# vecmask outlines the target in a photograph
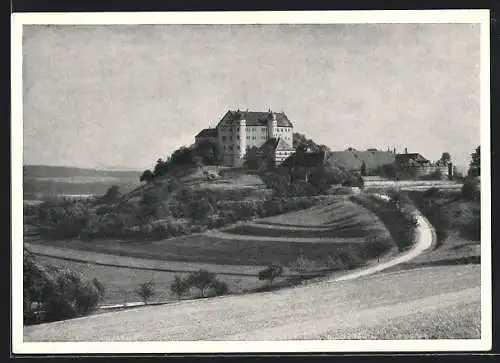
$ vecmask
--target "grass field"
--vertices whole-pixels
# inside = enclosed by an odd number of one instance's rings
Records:
[[[239,225],[231,230],[234,238],[226,239],[200,234],[179,237],[158,241],[130,242],[111,240],[79,241],[32,241],[38,253],[44,253],[52,257],[38,256],[43,262],[57,266],[68,266],[82,273],[84,277],[90,279],[95,277],[104,283],[108,290],[104,303],[122,303],[126,300],[137,300],[133,292],[138,285],[153,279],[158,287],[157,300],[165,300],[170,298],[168,288],[175,275],[185,276],[187,271],[192,271],[201,268],[217,273],[220,279],[228,284],[231,293],[235,293],[257,289],[265,285],[266,281],[259,281],[257,277],[259,271],[269,264],[277,263],[285,266],[285,276],[276,280],[275,285],[284,284],[287,277],[294,274],[289,268],[299,257],[306,260],[313,271],[336,268],[332,263],[336,256],[347,255],[364,249],[364,237],[367,232],[374,229],[381,230],[385,228],[377,218],[367,210],[349,201],[341,198],[329,205],[279,216],[282,223],[289,224],[298,223],[301,215],[306,215],[312,220],[321,222],[326,231],[315,230],[315,227],[302,222],[300,231],[288,230],[288,236],[299,235],[308,238],[315,236],[335,237],[338,241],[314,242],[278,241],[273,240],[273,236],[286,236],[283,232],[292,227],[281,227],[270,224],[257,224]],[[259,223],[273,223],[277,217],[259,220]],[[244,240],[243,236],[252,236],[257,240]],[[78,259],[95,263],[78,262]]]
[[[351,225],[345,227],[337,226],[324,230],[312,229],[274,228],[275,226],[243,225],[224,230],[224,232],[239,235],[247,235],[269,237],[297,237],[301,238],[314,237],[336,237],[340,238],[343,237],[347,238],[364,237],[369,231],[369,229],[365,229],[361,226],[352,223]]]
[[[283,229],[275,229],[270,225],[266,228],[260,228],[256,225],[241,225],[233,228],[233,239],[224,239],[202,234],[184,236],[158,241],[132,242],[106,240],[58,242],[51,242],[51,244],[77,249],[159,260],[181,261],[188,263],[206,263],[228,265],[267,265],[273,263],[279,263],[286,266],[301,256],[313,261],[326,263],[331,259],[354,245],[359,246],[367,232],[371,230],[385,231],[385,228],[378,218],[366,209],[348,200],[342,198],[335,201],[332,205],[290,213],[279,216],[282,223],[297,224],[301,215],[307,215],[310,219],[326,223],[329,230],[325,232],[314,231],[314,227],[307,231],[288,231],[290,237],[295,234],[307,237],[324,236],[337,238],[336,243],[324,242],[308,243],[273,241],[271,237],[280,236],[287,236]],[[241,237],[245,234],[239,232],[245,232],[246,236],[251,235],[255,236],[257,240],[246,240]],[[276,221],[276,216],[258,222]],[[301,227],[309,226],[303,219]]]
[[[232,240],[223,239],[201,235],[192,235],[160,241],[136,244],[132,243],[113,243],[109,241],[95,241],[91,243],[76,241],[58,245],[69,248],[134,257],[167,261],[180,261],[188,263],[208,263],[228,265],[265,265],[273,263],[280,263],[286,265],[302,255],[306,258],[320,262],[326,262],[330,257],[338,254],[354,244],[347,239],[344,243],[317,243],[278,242],[264,239],[257,241],[238,240],[236,237]],[[51,245],[57,245],[57,242],[51,242]],[[356,241],[357,245],[361,244]]]
[[[476,303],[470,303],[460,304],[447,310],[445,309],[415,313],[407,316],[390,320],[372,327],[359,329],[349,329],[339,332],[328,332],[317,339],[326,340],[334,340],[338,339],[347,340],[397,340],[420,339],[479,339],[481,335],[480,329],[481,323],[480,305],[477,301]]]
[[[376,334],[382,338],[399,337],[414,339],[425,337],[455,338],[459,336],[478,339],[480,300],[480,266],[440,266],[411,271],[363,277],[357,280],[334,283],[320,283],[254,295],[232,296],[194,301],[186,303],[137,308],[129,311],[115,312],[62,322],[24,327],[24,341],[171,341],[194,340],[232,340],[236,341],[306,339],[339,339],[346,337],[362,339]]]
[[[102,266],[96,264],[61,260],[61,259],[42,256],[37,256],[37,260],[42,264],[54,266],[60,268],[69,268],[81,274],[86,279],[91,279],[95,278],[104,283],[106,290],[104,297],[100,304],[118,304],[141,300],[133,291],[141,284],[150,281],[154,281],[156,294],[151,300],[151,302],[161,301],[161,302],[178,299],[170,293],[170,285],[176,276],[185,277],[187,273],[178,273],[140,269],[135,269],[122,267]],[[217,274],[218,279],[227,283],[231,293],[236,293],[251,289],[257,288],[266,282],[261,281],[255,276],[230,276],[222,274]],[[217,268],[213,265],[212,271]]]
[[[424,252],[411,261],[397,267],[397,269],[401,269],[414,268],[423,266],[444,265],[475,264],[480,264],[481,260],[480,243],[479,241],[468,240],[461,237],[456,233],[452,233],[443,241],[441,245],[432,250]]]

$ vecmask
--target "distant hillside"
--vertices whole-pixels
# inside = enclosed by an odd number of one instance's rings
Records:
[[[59,166],[35,165],[25,165],[23,168],[23,193],[25,199],[37,199],[44,196],[55,195],[101,195],[105,193],[111,185],[117,185],[121,192],[127,192],[133,189],[139,185],[139,179],[141,172],[137,171],[121,171],[101,170]]]
[[[64,178],[87,177],[105,177],[128,178],[138,178],[140,175],[140,171],[136,171],[128,170],[124,171],[118,170],[103,170],[83,168],[60,166],[36,165],[25,165],[23,168],[23,174],[25,177],[46,178]]]
[[[330,162],[343,166],[350,170],[359,170],[363,162],[364,161],[368,170],[373,169],[385,164],[392,164],[395,160],[395,153],[384,151],[363,151],[353,150],[351,151],[335,151],[330,153],[329,158]]]

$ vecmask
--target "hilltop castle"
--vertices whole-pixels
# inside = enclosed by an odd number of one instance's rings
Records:
[[[223,161],[223,165],[228,166],[241,166],[246,152],[250,147],[257,147],[262,150],[270,151],[276,165],[280,164],[289,156],[295,152],[293,148],[293,125],[284,113],[276,113],[269,110],[267,112],[243,111],[238,110],[234,111],[229,110],[218,123],[216,127],[205,129],[196,135],[195,140],[196,144],[202,140],[208,139],[216,141],[222,154]]]

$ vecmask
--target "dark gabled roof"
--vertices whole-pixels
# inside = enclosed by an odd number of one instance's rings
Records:
[[[424,163],[428,163],[429,161],[420,154],[418,153],[407,153],[403,154],[397,154],[396,157],[396,162],[401,163],[417,163],[421,164]]]
[[[266,140],[258,149],[264,152],[267,152],[273,150],[273,151],[275,150],[277,145],[278,145],[278,139],[276,138],[273,138]]]
[[[205,129],[204,129],[198,133],[195,137],[197,138],[202,137],[208,138],[209,137],[217,137],[217,129],[209,128]]]
[[[262,151],[271,151],[280,150],[292,151],[296,150],[292,147],[281,138],[272,138],[270,139],[269,139],[262,145],[258,148]]]
[[[306,152],[299,157],[295,154],[293,154],[286,159],[284,161],[281,165],[283,167],[291,167],[295,166],[304,167],[315,167],[321,165],[325,163],[325,152]]]
[[[272,116],[271,112],[242,111],[235,111],[229,110],[224,116],[219,123],[224,122],[230,122],[230,123],[244,119],[246,120],[246,126],[268,126],[268,121]],[[277,123],[279,127],[294,127],[290,121],[284,113],[273,113],[276,115]]]
[[[275,148],[277,150],[285,150],[287,151],[292,150],[296,150],[285,141],[281,138],[280,139],[279,137],[278,142]]]

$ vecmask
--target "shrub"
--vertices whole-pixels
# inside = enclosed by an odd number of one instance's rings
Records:
[[[154,174],[148,169],[143,172],[140,177],[140,182],[144,181],[148,183],[154,179]]]
[[[467,199],[468,200],[476,200],[476,201],[480,200],[480,183],[478,179],[474,178],[468,178],[464,183],[461,190],[463,198]]]
[[[372,231],[367,235],[366,240],[367,244],[366,248],[366,252],[369,257],[376,257],[379,263],[381,254],[389,250],[392,246],[392,241],[385,234],[378,231]]]
[[[459,228],[460,235],[463,237],[471,240],[480,241],[481,233],[481,220],[480,215],[481,211],[479,206],[471,208],[472,217],[471,220],[461,225]]]
[[[373,196],[352,196],[350,199],[369,209],[379,216],[386,226],[390,233],[394,241],[400,250],[404,250],[409,247],[414,243],[417,224],[417,220],[413,212],[414,207],[408,196],[404,193],[394,191],[387,191],[390,196],[390,201],[386,203],[379,200]]]
[[[299,273],[299,274],[303,274],[307,272],[314,271],[317,267],[315,262],[310,260],[306,258],[302,255],[298,257],[293,261],[289,264],[289,268],[293,271],[295,271]]]
[[[217,296],[224,295],[229,293],[229,288],[227,284],[227,283],[215,279],[208,285],[208,289],[212,291],[213,291],[214,295]]]
[[[154,282],[150,281],[140,285],[135,291],[137,295],[141,298],[146,305],[148,304],[149,299],[155,295],[155,289]]]
[[[104,286],[96,279],[89,281],[83,281],[80,275],[68,269],[61,270],[56,268],[45,268],[38,264],[35,258],[29,251],[25,250],[23,264],[24,274],[23,285],[24,297],[23,301],[24,305],[24,322],[27,324],[38,322],[47,322],[72,318],[89,314],[95,310],[104,293]],[[36,309],[31,308],[34,302],[36,305]]]
[[[187,276],[185,281],[186,285],[190,287],[192,286],[198,289],[200,293],[201,297],[205,297],[205,290],[212,284],[213,284],[216,279],[216,274],[210,272],[206,270],[201,269],[195,272],[194,272]]]
[[[105,195],[101,198],[100,202],[111,203],[116,201],[120,198],[121,194],[120,191],[119,186],[115,185],[112,185],[107,191]]]
[[[283,271],[283,267],[282,266],[277,264],[274,264],[269,266],[265,269],[259,272],[258,276],[259,280],[265,280],[269,281],[269,285],[272,285],[273,280],[278,277],[282,275]]]
[[[173,282],[171,283],[170,287],[170,291],[174,294],[176,295],[179,300],[186,291],[187,291],[188,287],[184,280],[180,278],[180,277],[176,275]]]

